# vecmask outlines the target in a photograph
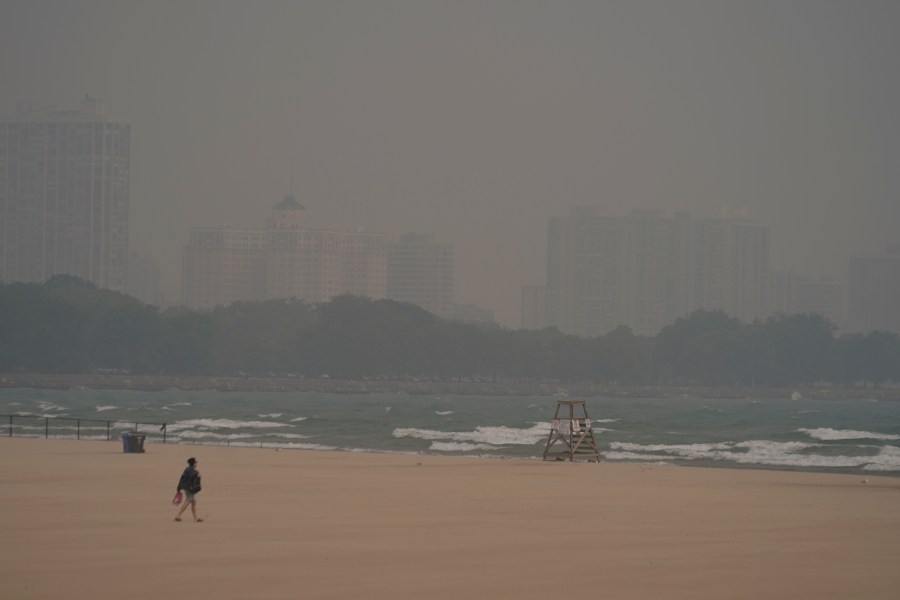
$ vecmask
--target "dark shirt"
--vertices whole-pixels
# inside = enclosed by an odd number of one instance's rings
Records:
[[[198,488],[200,484],[200,476],[198,471],[192,466],[188,466],[182,474],[178,483],[177,489],[180,490],[190,491],[192,488],[195,481]]]

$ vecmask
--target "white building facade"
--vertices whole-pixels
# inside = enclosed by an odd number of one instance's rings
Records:
[[[70,274],[92,282],[99,287],[125,292],[127,280],[131,126],[126,120],[109,116],[99,100],[85,96],[79,110],[65,111],[20,104],[15,115],[0,119],[0,280],[7,282],[41,282],[56,274]]]
[[[237,229],[226,227],[191,228],[189,241],[184,251],[183,290],[185,304],[193,308],[210,308],[240,300],[253,301],[282,298],[297,298],[312,302],[324,302],[340,294],[353,294],[377,299],[385,297],[386,290],[389,235],[362,231],[345,231],[316,227],[307,221],[306,209],[292,196],[286,196],[284,200],[275,206],[264,230]]]
[[[428,311],[442,318],[454,318],[455,313],[454,294],[454,254],[452,244],[437,242],[431,234],[407,233],[401,236],[399,240],[390,245],[388,260],[387,297],[393,300],[415,304]]]

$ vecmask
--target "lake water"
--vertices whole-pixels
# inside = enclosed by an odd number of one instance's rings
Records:
[[[306,392],[133,391],[80,389],[60,390],[14,388],[0,390],[0,415],[15,415],[11,420],[13,435],[115,439],[138,423],[157,423],[138,427],[147,437],[145,448],[163,441],[163,422],[166,443],[276,447],[287,449],[318,449],[507,457],[539,460],[547,441],[557,399],[543,396],[423,396],[400,394],[343,395]],[[602,460],[616,462],[827,471],[888,475],[900,473],[900,401],[791,399],[609,398],[585,398]],[[0,435],[9,435],[10,418],[0,420]]]

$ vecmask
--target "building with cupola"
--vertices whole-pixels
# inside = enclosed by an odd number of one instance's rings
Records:
[[[183,285],[184,304],[193,308],[209,308],[242,300],[247,301],[283,298],[297,298],[312,302],[324,302],[337,295],[352,294],[378,299],[386,297],[388,253],[391,239],[388,234],[368,232],[361,229],[349,231],[317,226],[310,221],[306,208],[291,194],[274,206],[263,230],[233,228],[229,226],[192,228],[184,252]]]

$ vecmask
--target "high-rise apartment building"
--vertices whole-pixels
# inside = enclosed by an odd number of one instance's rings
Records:
[[[817,280],[807,279],[801,279],[798,283],[796,309],[792,312],[799,313],[813,313],[822,315],[838,328],[842,328],[846,320],[845,302],[846,290],[844,285],[828,277],[821,277]]]
[[[846,286],[828,277],[821,277],[816,280],[805,277],[796,273],[778,271],[770,273],[769,296],[769,314],[796,314],[813,313],[822,315],[839,328],[844,328],[846,320]]]
[[[192,308],[210,308],[220,305],[227,305],[237,300],[249,301],[265,299],[267,273],[264,248],[265,233],[258,230],[245,230],[223,227],[219,228],[192,228],[189,233],[189,240],[184,252],[183,277],[183,303]]]
[[[436,242],[433,235],[409,233],[401,236],[399,240],[391,244],[388,255],[387,282],[387,297],[394,300],[415,304],[442,318],[454,318],[454,261],[452,244]]]
[[[885,255],[872,257],[851,257],[849,261],[848,290],[848,311],[847,326],[849,331],[865,333],[875,330],[884,330],[900,333],[900,256],[900,246],[893,246],[888,248]]]
[[[726,257],[728,261],[725,268],[726,278],[726,301],[723,308],[731,315],[746,323],[767,316],[768,299],[770,233],[769,228],[754,223],[739,221],[722,220],[717,222],[725,231]]]
[[[344,231],[317,227],[308,222],[305,207],[290,195],[275,206],[264,230],[237,229],[228,227],[193,228],[184,253],[183,290],[185,304],[194,308],[208,308],[240,300],[249,301],[294,297],[313,302],[324,302],[335,296],[346,293],[384,299],[386,291],[389,235],[362,231]]]
[[[496,324],[493,311],[474,304],[455,304],[453,310],[452,316],[450,318],[454,320],[472,324]]]
[[[574,208],[568,217],[551,217],[548,228],[548,262],[546,300],[547,324],[556,326],[563,332],[587,336],[602,335],[623,324],[643,335],[654,335],[663,327],[696,309],[723,310],[745,321],[765,316],[769,243],[768,228],[741,220],[717,219],[694,221],[683,213],[671,218],[656,211],[634,211],[626,216],[608,216],[596,207]]]
[[[769,295],[768,310],[769,314],[780,314],[787,315],[797,313],[798,297],[798,288],[799,282],[803,279],[801,275],[793,272],[783,271],[771,271],[769,279]]]
[[[20,104],[15,115],[0,119],[0,281],[42,282],[55,274],[70,274],[92,282],[100,287],[122,291],[126,289],[128,250],[130,127],[128,121],[107,115],[100,100],[85,96],[79,110],[70,111],[45,109],[29,104]]]

